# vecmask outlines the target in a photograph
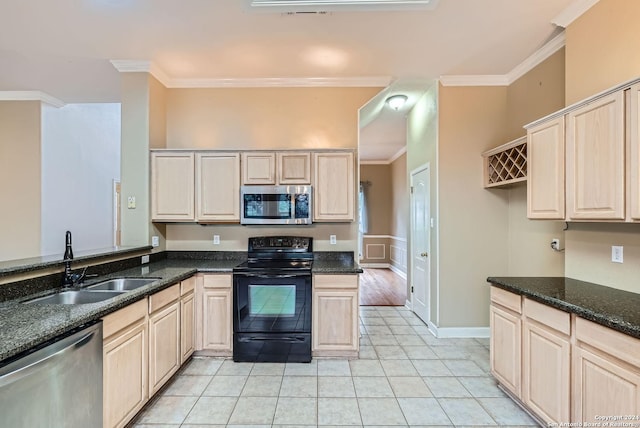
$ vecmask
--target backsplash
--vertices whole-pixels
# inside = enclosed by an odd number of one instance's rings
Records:
[[[623,290],[640,293],[640,224],[588,223],[569,223],[569,228],[565,233],[565,276]],[[615,246],[623,246],[623,263],[612,263],[611,258],[611,247]]]

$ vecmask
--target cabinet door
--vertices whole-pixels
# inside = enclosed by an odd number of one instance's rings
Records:
[[[149,318],[149,386],[150,396],[157,392],[172,375],[177,371],[180,366],[180,307],[179,300],[151,314]]]
[[[629,131],[628,146],[629,160],[628,164],[629,168],[628,182],[629,188],[629,196],[628,200],[629,208],[629,217],[633,220],[640,220],[640,84],[636,84],[630,88],[628,101],[629,121],[628,120]]]
[[[202,325],[202,349],[217,351],[231,351],[232,347],[232,319],[231,310],[232,302],[230,289],[204,289],[203,294]]]
[[[490,307],[490,329],[491,333],[490,344],[490,356],[491,372],[502,385],[520,398],[521,386],[521,320],[519,316],[492,304]]]
[[[124,427],[146,403],[148,397],[147,366],[147,322],[145,317],[134,324],[129,326],[120,334],[105,342],[103,350],[103,423],[105,428]]]
[[[331,355],[331,351],[352,351],[357,352],[359,348],[358,297],[357,291],[320,290],[313,292],[313,309],[312,342],[313,351],[318,355]]]
[[[353,152],[341,153],[314,153],[314,177],[315,181],[314,198],[314,221],[352,221],[354,217],[354,194],[355,185]]]
[[[573,348],[572,375],[572,394],[573,408],[572,421],[589,422],[602,422],[595,416],[607,416],[640,415],[640,376],[637,370],[633,370],[616,363],[612,357],[604,358],[577,345]],[[637,423],[634,419],[619,422]]]
[[[238,153],[223,154],[205,153],[199,153],[196,157],[196,204],[197,208],[196,217],[197,221],[222,221],[235,222],[240,220],[240,158]]]
[[[180,339],[181,343],[180,352],[181,357],[180,362],[181,365],[192,355],[195,349],[195,296],[194,292],[191,292],[181,297],[180,315],[181,319],[181,330]]]
[[[564,219],[565,215],[565,140],[564,117],[563,116],[527,129],[527,196],[528,218],[535,219]]]
[[[624,116],[624,96],[622,90],[603,97],[583,107],[571,112],[567,116],[567,150],[566,154],[567,182],[567,217],[573,220],[624,219],[625,213],[624,199],[625,195],[625,139]]]
[[[151,152],[151,194],[152,220],[163,221],[194,221],[194,153],[178,152]]]
[[[278,184],[311,184],[311,156],[309,152],[294,152],[290,153],[282,152],[277,154],[278,172]]]
[[[243,185],[253,185],[276,184],[276,158],[275,153],[255,153],[243,152],[242,157]]]
[[[522,398],[523,402],[548,424],[565,422],[569,421],[570,413],[570,346],[568,338],[549,328],[526,319],[523,328],[523,352],[522,369],[523,373]]]

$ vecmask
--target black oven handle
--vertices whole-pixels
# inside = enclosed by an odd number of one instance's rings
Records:
[[[240,273],[240,275],[248,277],[263,278],[267,279],[272,278],[292,278],[302,276],[301,274],[268,274],[248,273]]]

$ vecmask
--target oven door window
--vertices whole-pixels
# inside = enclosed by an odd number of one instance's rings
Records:
[[[294,317],[296,310],[296,285],[263,285],[249,284],[249,315],[257,317]]]
[[[291,218],[292,206],[291,196],[288,194],[245,194],[243,203],[244,217],[247,219],[287,219]]]

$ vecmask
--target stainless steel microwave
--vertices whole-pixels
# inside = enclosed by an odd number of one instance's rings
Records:
[[[277,224],[304,225],[312,223],[312,186],[241,186],[241,224]]]

